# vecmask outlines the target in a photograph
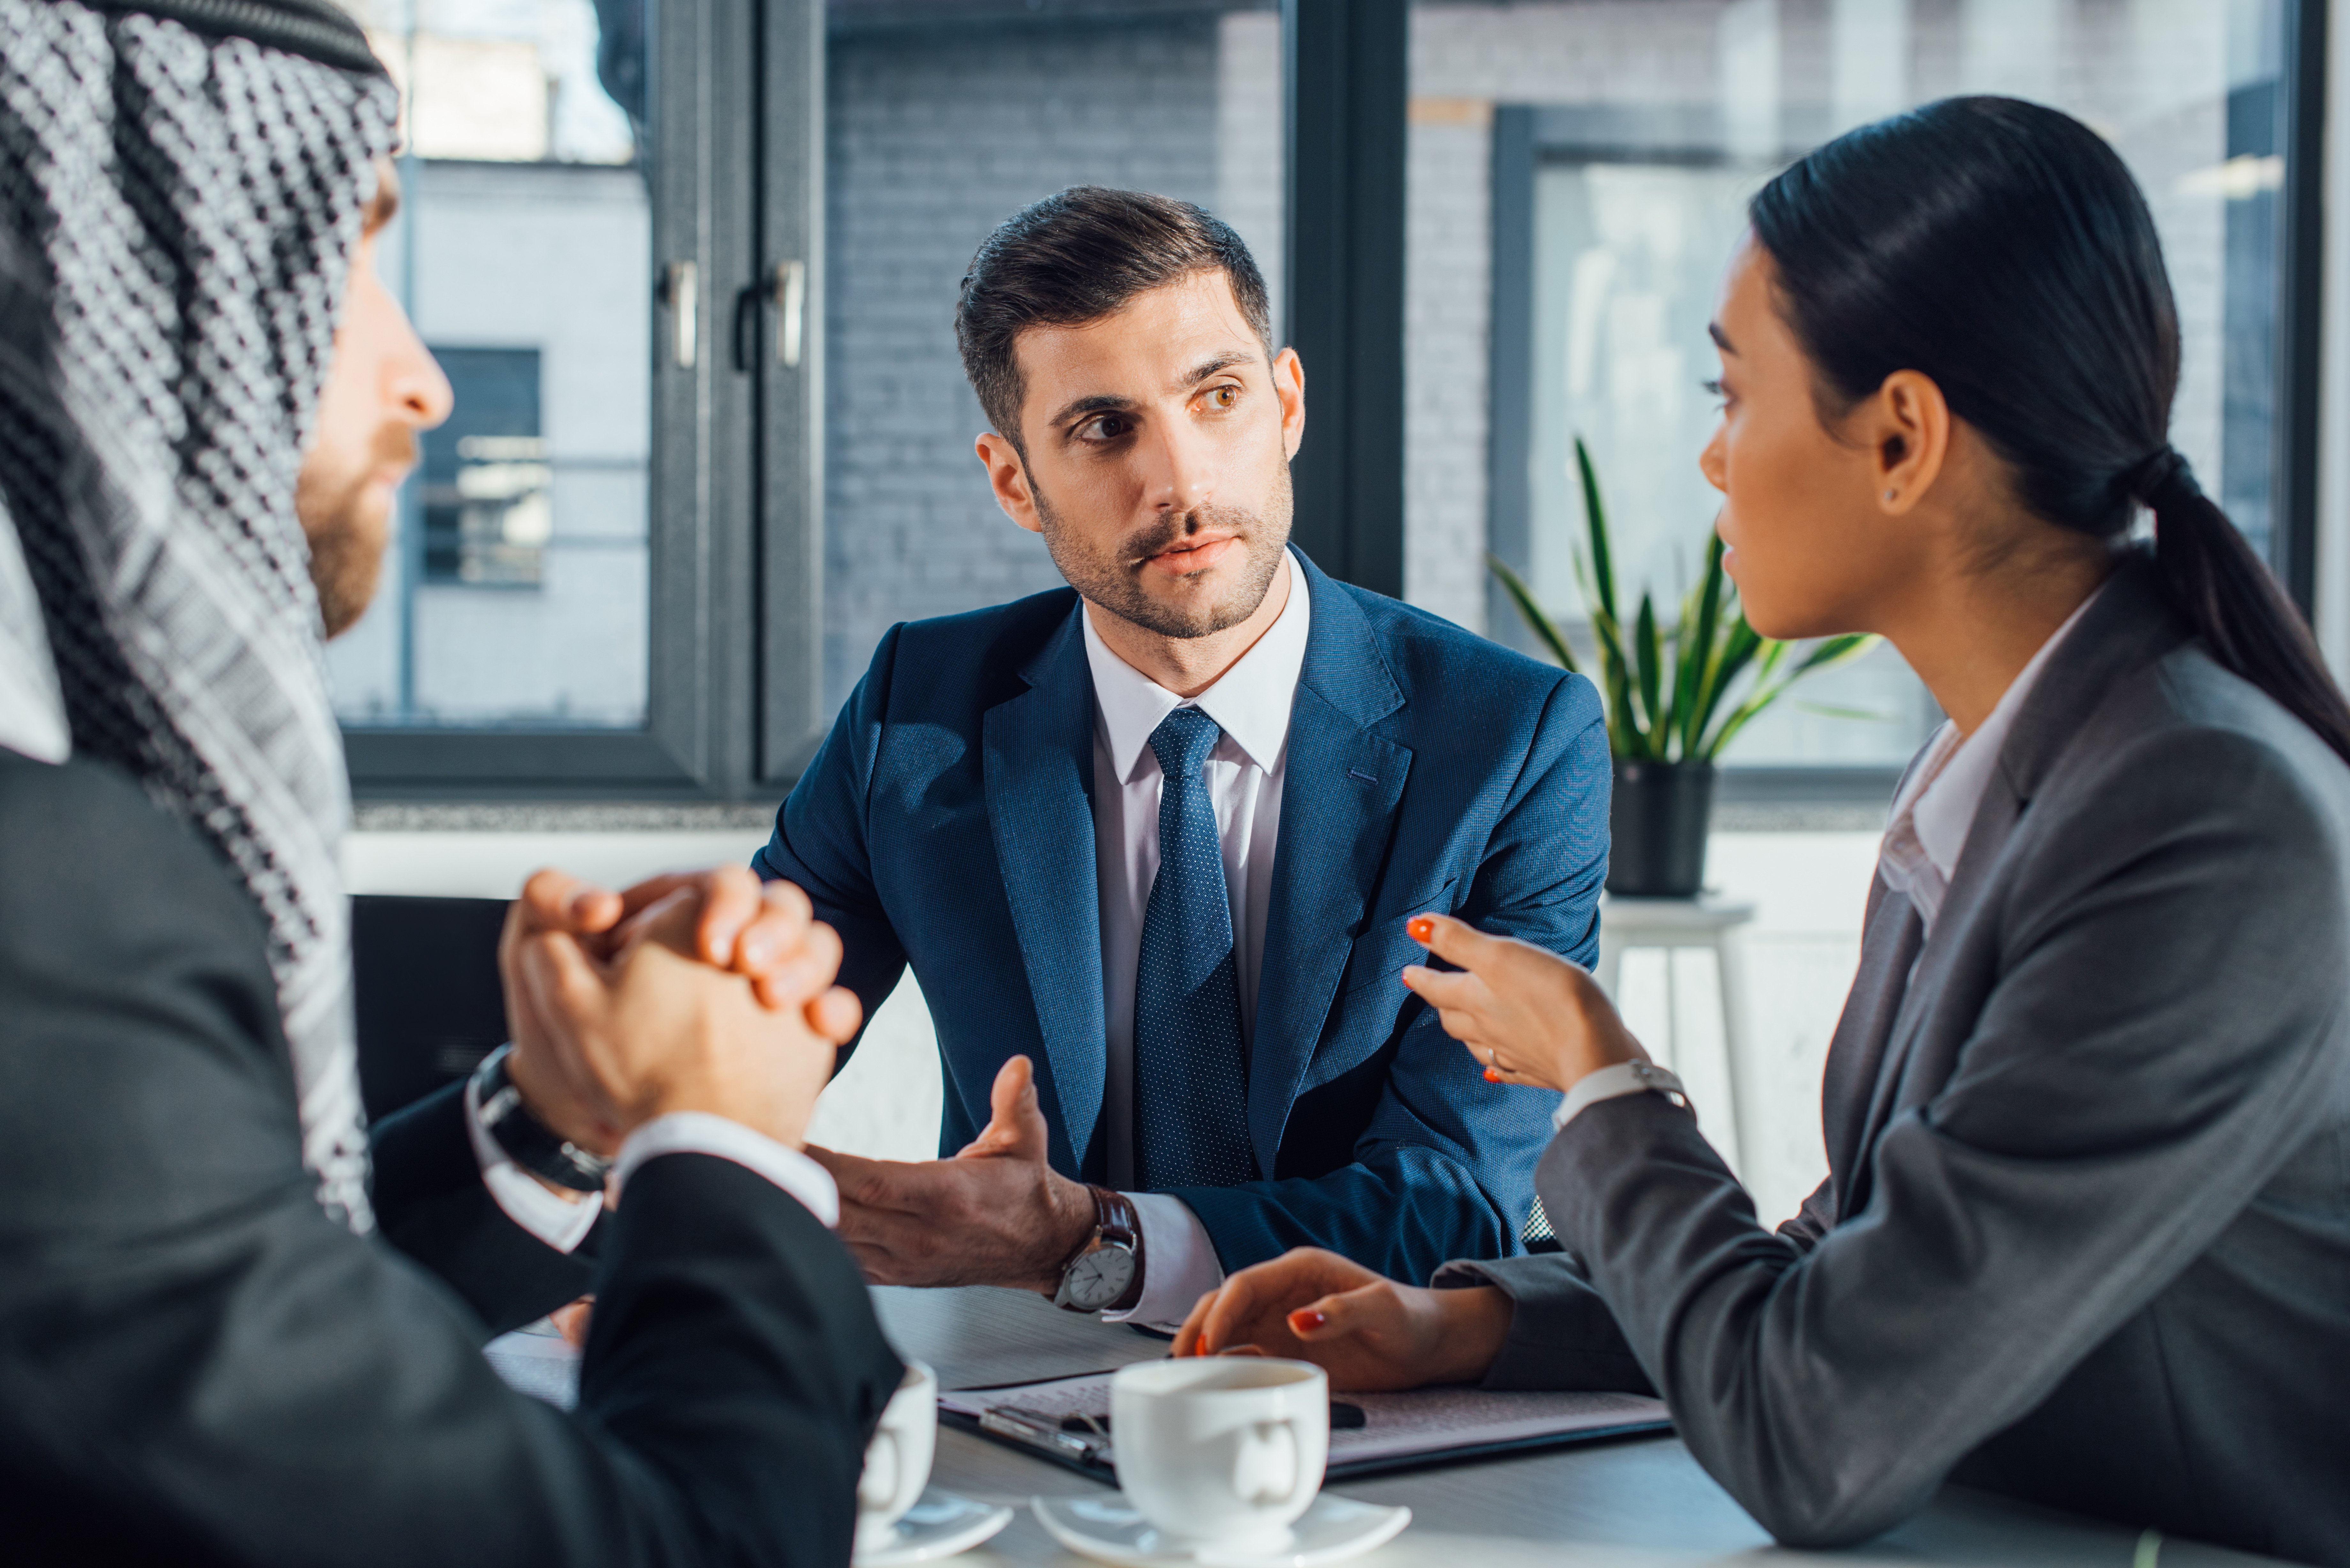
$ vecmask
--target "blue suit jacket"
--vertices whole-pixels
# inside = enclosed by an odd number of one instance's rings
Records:
[[[1174,1189],[1201,1219],[1228,1272],[1305,1244],[1324,1246],[1394,1277],[1421,1282],[1447,1259],[1517,1253],[1555,1096],[1492,1084],[1398,975],[1424,953],[1405,933],[1409,915],[1437,909],[1590,964],[1596,953],[1612,774],[1599,704],[1591,685],[1378,595],[1334,581],[1306,563],[1314,616],[1294,712],[1248,1082],[1248,1126],[1263,1180],[1228,1189]],[[802,886],[847,946],[842,978],[872,1013],[911,961],[934,1019],[946,1078],[941,1153],[958,1149],[986,1124],[994,1074],[1015,1053],[1035,1060],[1055,1168],[1072,1178],[1104,1179],[1106,1044],[1092,793],[1095,707],[1076,593],[1065,588],[978,612],[894,627],[788,801],[754,869]]]

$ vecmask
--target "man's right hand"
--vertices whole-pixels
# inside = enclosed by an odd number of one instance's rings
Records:
[[[1513,1317],[1513,1303],[1492,1287],[1439,1291],[1405,1286],[1326,1250],[1305,1248],[1237,1272],[1196,1304],[1176,1337],[1173,1355],[1210,1355],[1239,1350],[1310,1361],[1326,1369],[1334,1390],[1378,1391],[1481,1380],[1500,1354]]]
[[[534,1113],[575,1144],[610,1155],[635,1127],[659,1116],[689,1109],[721,1115],[797,1148],[818,1093],[830,1077],[840,1042],[853,1035],[859,1015],[855,997],[832,985],[841,952],[837,934],[810,917],[805,896],[781,883],[761,890],[747,872],[660,878],[618,896],[552,871],[535,876],[510,914],[499,950],[515,1049],[509,1070]]]

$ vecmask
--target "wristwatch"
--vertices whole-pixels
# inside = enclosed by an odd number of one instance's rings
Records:
[[[1143,1283],[1142,1246],[1139,1212],[1124,1194],[1097,1186],[1092,1187],[1097,1221],[1093,1233],[1065,1266],[1054,1303],[1066,1310],[1087,1313],[1128,1310],[1140,1300]]]
[[[1635,1059],[1625,1064],[1629,1073],[1644,1089],[1661,1095],[1680,1107],[1694,1110],[1681,1080],[1671,1071],[1650,1061]]]
[[[517,1165],[554,1185],[581,1192],[601,1191],[613,1161],[568,1141],[544,1122],[527,1106],[506,1070],[513,1047],[509,1043],[490,1054],[476,1071],[473,1084],[479,1124]]]

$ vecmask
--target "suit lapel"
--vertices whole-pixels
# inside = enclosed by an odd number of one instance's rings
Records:
[[[1873,882],[1858,969],[1827,1056],[1823,1096],[1823,1116],[1832,1173],[1838,1194],[1849,1192],[1857,1178],[1866,1129],[1886,1054],[1922,942],[1923,925],[1906,895],[1890,889],[1880,877]],[[1838,1213],[1851,1211],[1840,1195]]]
[[[1975,814],[1951,879],[1930,930],[1927,933],[1875,1076],[1868,1113],[1856,1146],[1861,1157],[1850,1182],[1855,1206],[1866,1203],[1866,1156],[1899,1108],[1901,1088],[1918,1037],[1947,986],[1955,957],[1966,945],[1965,936],[1990,899],[1996,881],[1991,872],[1998,864],[2021,813],[2022,804],[1996,773]]]
[[[1982,915],[1996,891],[1998,867],[2025,809],[2062,754],[2124,672],[2159,657],[2185,636],[2165,600],[2152,562],[2142,549],[2126,553],[2092,606],[2044,667],[2013,722],[1971,824],[1948,890],[1918,957],[1876,1075],[1849,1185],[1853,1212],[1866,1201],[1866,1158],[1903,1104],[1902,1085],[1925,1023],[1939,1003],[1971,928]]]
[[[1830,1043],[1823,1085],[1823,1126],[1841,1212],[1850,1211],[1841,1199],[1857,1179],[1868,1114],[1891,1037],[1895,1031],[1924,938],[1924,925],[1906,893],[1890,888],[1880,873],[1873,877],[1865,916],[1861,957],[1854,982]],[[1932,748],[1930,742],[1912,759],[1894,790],[1898,801]]]
[[[1869,1164],[1875,1147],[1905,1102],[1904,1081],[1913,1067],[1919,1037],[1950,986],[1960,954],[1970,948],[1970,932],[1992,905],[2007,849],[2029,805],[2092,716],[2126,673],[2165,655],[2188,635],[2167,602],[2149,554],[2135,548],[2126,553],[2090,608],[2054,653],[2017,714],[1973,820],[1933,927],[1917,954],[1889,1029],[1876,1053],[1858,1056],[1849,1072],[1831,1072],[1826,1098],[1848,1116],[1865,1093],[1867,1111],[1853,1136],[1831,1147],[1831,1164],[1837,1176],[1840,1220],[1859,1211],[1868,1199]],[[1874,977],[1870,950],[1877,936],[1874,908],[1853,1003]]]
[[[1289,1113],[1303,1082],[1386,856],[1412,758],[1411,751],[1371,732],[1371,726],[1403,706],[1403,699],[1361,608],[1346,591],[1301,556],[1312,594],[1313,621],[1287,737],[1279,835],[1252,1041],[1248,1112],[1252,1142],[1261,1173],[1270,1178]]]
[[[987,711],[983,724],[984,784],[992,836],[1047,1061],[1040,1078],[1057,1168],[1084,1173],[1096,1154],[1105,1091],[1106,1056],[1096,838],[1092,805],[1093,700],[1079,622],[1081,600],[1065,624],[1020,673],[1030,689]]]

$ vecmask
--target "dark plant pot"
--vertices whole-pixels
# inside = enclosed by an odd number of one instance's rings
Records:
[[[1711,763],[1664,763],[1619,760],[1614,763],[1614,790],[1611,809],[1611,853],[1606,886],[1609,893],[1630,897],[1684,898],[1694,896],[1702,888],[1715,769]]]

